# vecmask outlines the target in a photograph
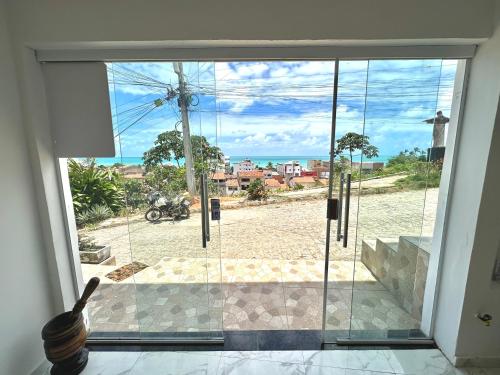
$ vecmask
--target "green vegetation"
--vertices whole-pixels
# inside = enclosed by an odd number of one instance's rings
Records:
[[[134,210],[140,208],[144,207],[146,204],[145,197],[147,193],[147,186],[141,181],[133,179],[125,179],[123,182],[123,186],[125,191],[126,203],[127,207]]]
[[[90,224],[99,222],[114,216],[114,214],[107,205],[95,205],[90,208],[76,215],[76,221],[78,225]]]
[[[298,184],[296,184],[293,186],[293,190],[296,191],[303,190],[304,188],[304,186],[300,184],[296,183]]]
[[[335,155],[339,156],[346,151],[349,153],[349,159],[351,168],[352,170],[353,157],[353,153],[357,150],[361,151],[364,156],[369,159],[377,157],[379,153],[378,148],[370,144],[368,136],[363,135],[352,132],[348,132],[343,136],[336,141],[337,145],[335,151]]]
[[[178,194],[187,190],[187,186],[184,167],[177,167],[170,165],[155,165],[149,167],[145,182],[150,189],[154,191],[158,191],[166,196],[172,196]]]
[[[248,194],[248,199],[251,200],[257,200],[259,201],[268,199],[268,192],[265,188],[265,186],[262,180],[260,179],[256,179],[255,181],[251,182],[247,190]]]
[[[438,162],[431,163],[427,161],[426,152],[418,148],[411,150],[405,150],[401,152],[396,156],[390,158],[384,168],[368,172],[362,172],[358,169],[352,171],[352,179],[357,181],[361,178],[365,180],[370,178],[383,177],[400,174],[405,174],[406,176],[399,179],[395,182],[396,187],[403,190],[412,190],[436,187],[439,187],[442,167],[442,163]],[[341,156],[340,162],[336,166],[336,173],[345,172],[349,170],[349,160]]]
[[[184,153],[182,135],[180,131],[174,130],[159,134],[152,148],[144,153],[143,158],[145,167],[148,172],[153,168],[159,166],[165,167],[164,162],[174,160],[180,169],[180,159],[184,158]],[[216,164],[222,160],[222,152],[218,147],[210,145],[204,136],[192,135],[191,140],[193,157],[196,176],[200,175],[202,171],[213,171]]]
[[[88,217],[93,221],[98,220],[94,218],[117,214],[125,204],[125,196],[120,174],[116,170],[109,168],[96,167],[95,160],[91,160],[88,164],[79,163],[73,160],[69,160],[68,166],[68,170],[75,214],[76,218],[80,217],[80,223],[83,224]]]

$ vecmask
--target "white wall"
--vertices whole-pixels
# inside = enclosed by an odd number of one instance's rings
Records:
[[[88,45],[111,45],[116,46],[116,42],[214,40],[333,40],[342,41],[379,40],[421,40],[453,38],[479,39],[488,37],[492,31],[491,18],[492,0],[338,0],[253,0],[185,0],[181,1],[155,0],[142,1],[132,0],[94,0],[57,2],[45,0],[10,0],[11,8],[17,20],[13,25],[18,36],[23,42],[33,46],[57,44],[72,45],[76,42],[84,42]]]
[[[41,70],[28,46],[72,47],[121,46],[135,43],[164,45],[165,41],[234,40],[242,42],[260,40],[270,41],[325,40],[346,44],[381,40],[389,44],[420,44],[480,41],[492,35],[494,0],[317,0],[313,1],[293,0],[257,1],[239,0],[191,0],[177,1],[151,0],[147,2],[132,0],[70,0],[62,2],[45,0],[0,0],[0,4],[7,1],[14,54],[21,94],[22,119],[26,132],[25,138],[22,130],[12,61],[6,43],[4,9],[0,8],[0,67],[2,74],[0,89],[0,107],[2,176],[9,175],[9,181],[1,184],[2,216],[2,244],[9,248],[15,245],[17,252],[5,256],[14,258],[0,275],[6,279],[8,307],[2,302],[2,337],[15,337],[2,342],[0,366],[12,366],[20,354],[24,357],[19,366],[32,367],[34,360],[42,358],[38,331],[52,311],[47,290],[52,289],[54,312],[69,308],[73,299],[71,268],[57,168],[54,160]],[[497,182],[492,173],[496,156],[489,152],[499,90],[500,64],[500,30],[493,39],[482,45],[473,64],[470,90],[457,164],[456,182],[454,186],[436,325],[436,339],[449,357],[473,355],[482,356],[498,355],[498,348],[493,342],[499,335],[497,324],[486,331],[471,317],[478,308],[493,313],[498,319],[498,287],[489,281],[494,242],[498,246],[498,229],[493,228],[494,206],[498,201],[490,187]],[[23,222],[5,219],[4,207],[12,211],[11,205],[23,216]],[[28,318],[22,328],[15,324],[24,313]],[[28,148],[31,156],[32,177],[27,156]],[[1,373],[17,373],[11,367]],[[19,227],[24,241],[19,243]],[[35,194],[31,188],[33,182],[37,188]],[[484,188],[484,202],[479,201]],[[38,231],[38,224],[42,229],[43,239]],[[40,211],[37,225],[36,207]]]
[[[457,359],[461,365],[468,358],[500,358],[500,283],[491,281],[494,260],[497,254],[500,238],[500,197],[498,188],[500,181],[500,123],[495,127],[500,89],[500,2],[497,1],[497,9],[494,18],[496,22],[496,30],[492,38],[478,49],[477,54],[473,60],[456,165],[456,172],[450,207],[448,226],[438,303],[435,337],[440,348],[453,360]],[[494,315],[494,324],[490,327],[485,327],[474,315],[478,312],[486,312]]]
[[[43,325],[53,314],[51,289],[49,285],[46,259],[34,190],[28,151],[21,116],[18,87],[5,16],[5,1],[0,0],[0,177],[0,249],[1,255],[0,286],[0,374],[29,374],[44,358],[40,332]]]

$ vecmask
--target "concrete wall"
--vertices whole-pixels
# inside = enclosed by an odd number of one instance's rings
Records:
[[[450,205],[449,218],[441,280],[440,291],[437,303],[437,313],[435,325],[435,337],[439,346],[449,358],[463,364],[465,359],[474,358],[482,359],[493,358],[500,360],[500,283],[491,281],[492,271],[500,240],[500,197],[498,190],[500,179],[500,126],[498,117],[498,105],[500,90],[500,2],[497,2],[497,8],[494,17],[496,24],[496,31],[491,39],[480,46],[473,60],[456,164],[456,172]],[[486,312],[492,314],[495,320],[491,327],[485,327],[474,315],[478,312]]]
[[[53,314],[53,301],[48,279],[47,264],[40,225],[27,144],[21,114],[18,85],[16,81],[16,72],[9,39],[4,1],[0,0],[0,167],[2,173],[0,180],[0,226],[1,252],[0,293],[1,298],[0,321],[0,374],[29,374],[44,358],[40,332],[43,325]]]

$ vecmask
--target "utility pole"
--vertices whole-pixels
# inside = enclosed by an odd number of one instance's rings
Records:
[[[194,166],[192,150],[188,112],[187,93],[186,83],[184,79],[182,62],[173,62],[174,72],[178,75],[179,89],[179,96],[178,103],[181,113],[182,118],[183,140],[186,174],[186,178],[188,190],[191,196],[195,195],[196,191],[194,173]]]

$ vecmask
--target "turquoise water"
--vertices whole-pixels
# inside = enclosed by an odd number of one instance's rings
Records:
[[[313,156],[298,156],[290,155],[288,156],[230,156],[231,165],[246,159],[251,159],[258,167],[265,167],[270,161],[274,165],[292,160],[298,161],[301,166],[307,167],[307,160],[329,160],[329,155]],[[142,157],[116,157],[112,158],[95,158],[98,165],[110,166],[118,163],[126,165],[142,165],[143,163]],[[391,156],[389,155],[381,155],[368,161],[374,161],[386,163]],[[360,161],[359,155],[353,158],[354,161]],[[175,165],[175,161],[170,162]],[[184,164],[182,160],[180,164]]]

